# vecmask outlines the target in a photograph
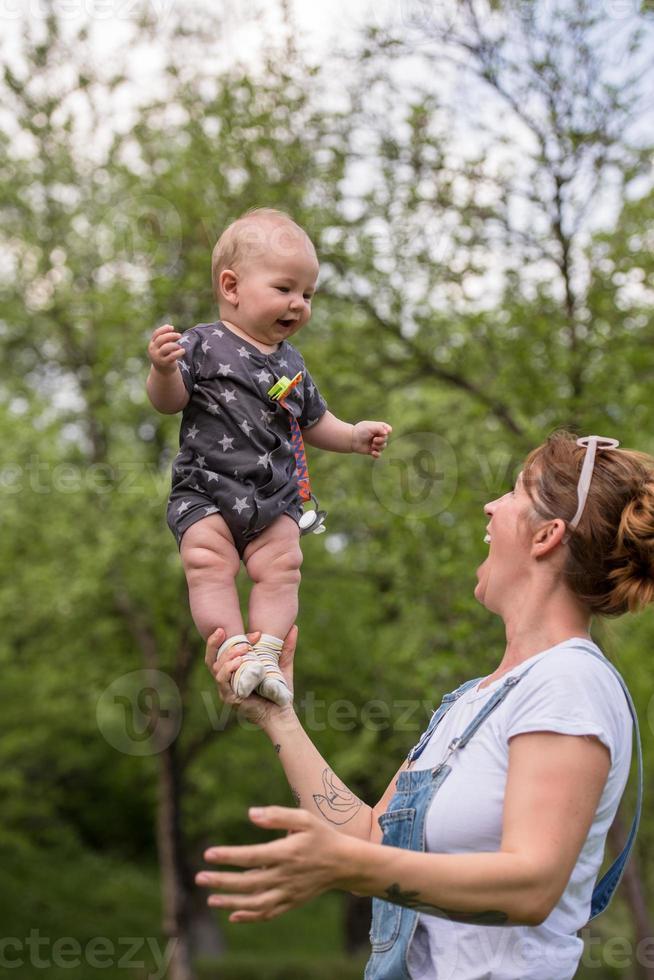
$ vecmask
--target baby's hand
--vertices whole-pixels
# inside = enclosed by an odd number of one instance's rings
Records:
[[[353,426],[352,441],[352,451],[363,454],[369,454],[374,458],[378,458],[387,445],[388,436],[392,431],[392,427],[386,423],[374,421],[360,421]]]
[[[148,348],[148,353],[153,366],[158,371],[163,374],[172,374],[176,369],[176,363],[185,353],[184,349],[177,342],[181,336],[172,325],[167,324],[157,328],[153,333]]]

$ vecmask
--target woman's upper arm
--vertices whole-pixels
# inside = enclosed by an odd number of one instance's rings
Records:
[[[378,819],[380,815],[386,812],[389,803],[395,792],[395,787],[399,774],[408,767],[408,760],[405,760],[391,780],[382,796],[378,802],[372,809],[370,839],[370,843],[381,843],[383,835],[378,823]]]
[[[544,919],[555,906],[565,889],[592,824],[610,770],[610,754],[608,748],[595,737],[567,735],[544,731],[517,735],[509,740],[509,766],[505,795],[501,850],[522,854],[532,865],[535,883],[539,889]]]

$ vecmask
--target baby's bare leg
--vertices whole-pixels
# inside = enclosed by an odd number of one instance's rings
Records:
[[[243,633],[243,624],[235,582],[240,566],[240,559],[227,524],[220,515],[213,514],[190,526],[182,536],[180,552],[187,580],[191,611],[195,624],[205,640],[220,626],[224,629],[227,637]]]
[[[279,660],[284,638],[295,621],[298,608],[298,595],[302,555],[299,545],[299,530],[297,525],[288,515],[283,515],[246,548],[244,555],[247,570],[253,582],[249,607],[249,630],[261,631],[261,637],[253,647],[265,669],[265,675],[256,689],[258,693],[283,707],[292,702],[292,695],[279,668]]]
[[[244,560],[248,574],[253,583],[249,604],[249,631],[261,631],[283,639],[294,623],[298,613],[298,595],[301,576],[300,571],[303,556],[299,543],[299,529],[297,523],[287,515],[282,515],[246,547],[244,554]]]

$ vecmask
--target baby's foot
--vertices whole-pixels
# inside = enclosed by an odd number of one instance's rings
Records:
[[[244,698],[249,696],[264,678],[266,669],[264,664],[259,658],[246,636],[241,634],[229,638],[223,643],[218,652],[218,656],[226,650],[230,649],[234,646],[243,644],[244,648],[242,661],[231,677],[230,682],[233,690],[237,697]]]
[[[286,682],[279,668],[279,659],[283,644],[282,640],[271,635],[263,633],[260,639],[254,646],[254,651],[258,655],[260,662],[264,665],[265,675],[257,688],[257,693],[283,708],[293,702],[293,695]]]

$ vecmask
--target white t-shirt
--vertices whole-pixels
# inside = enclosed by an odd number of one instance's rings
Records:
[[[575,638],[539,653],[480,691],[477,685],[463,694],[441,721],[412,769],[425,769],[439,764],[451,739],[459,735],[505,678],[536,664],[486,720],[463,749],[450,757],[451,772],[433,798],[426,820],[426,850],[443,853],[491,852],[500,850],[510,737],[536,731],[597,736],[611,753],[610,771],[594,820],[563,896],[547,919],[540,926],[474,926],[420,914],[408,958],[412,980],[570,980],[575,974],[584,946],[576,932],[588,922],[593,887],[602,862],[606,837],[628,778],[631,756],[632,721],[627,701],[616,677],[603,662],[579,649],[581,645],[601,653],[593,642]]]

